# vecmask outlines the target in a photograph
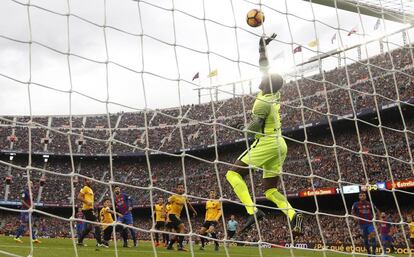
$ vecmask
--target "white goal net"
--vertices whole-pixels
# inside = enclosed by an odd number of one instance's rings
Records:
[[[413,1],[294,0],[290,1],[120,0],[66,1],[24,0],[5,0],[0,3],[0,230],[0,254],[7,256],[91,256],[97,248],[101,256],[128,256],[137,252],[153,255],[172,254],[164,246],[184,247],[193,256],[198,255],[208,241],[205,254],[215,255],[213,248],[228,256],[245,254],[262,257],[268,254],[311,256],[315,253],[336,255],[411,254],[414,241],[414,209],[411,205],[414,185],[414,107]],[[269,62],[269,73],[282,75],[285,83],[278,93],[271,91],[272,102],[265,102],[258,86],[266,80],[259,67],[259,39],[263,36],[270,37],[274,32],[277,36],[269,41],[264,54]],[[277,121],[279,112],[282,125],[269,134],[264,127],[252,134],[248,130],[256,120],[253,108],[263,102],[281,111],[272,110]],[[276,157],[263,157],[270,152],[254,138],[278,136],[279,131],[287,145],[286,159],[281,158],[280,147],[272,148]],[[261,26],[251,27],[246,24],[246,15],[251,8],[261,10],[266,18]],[[212,221],[205,212],[212,200],[218,200],[218,213]],[[258,166],[252,164],[242,169],[239,162],[255,158],[268,158]],[[277,173],[278,183],[269,188],[269,173]],[[174,218],[179,207],[184,207],[181,214],[182,226]],[[246,230],[242,229],[252,216],[255,223]],[[177,204],[185,196],[190,204]],[[172,208],[165,210],[169,200]],[[268,170],[269,165],[279,170]]]

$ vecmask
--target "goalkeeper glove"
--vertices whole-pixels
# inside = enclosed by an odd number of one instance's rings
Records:
[[[266,47],[270,42],[276,38],[277,34],[275,33],[274,33],[269,37],[265,36],[267,35],[262,35],[259,41],[259,52],[264,52]]]

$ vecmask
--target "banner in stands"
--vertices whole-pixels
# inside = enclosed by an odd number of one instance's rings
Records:
[[[308,197],[316,195],[316,196],[325,195],[333,195],[337,194],[336,189],[337,188],[315,188],[315,190],[310,189],[301,191],[299,192],[299,196],[302,197]]]
[[[395,181],[394,184],[390,181],[386,183],[387,190],[388,189],[397,188],[407,188],[414,187],[414,179],[405,179],[407,180],[403,180]]]
[[[366,253],[366,251],[365,247],[361,245],[356,245],[354,248],[352,245],[348,244],[327,244],[326,247],[327,250],[332,250],[336,251],[349,252],[355,251],[357,253]],[[410,250],[411,250],[411,253],[414,253],[414,249],[408,249],[406,246],[400,245],[394,246],[395,248],[395,253],[400,254],[409,254]],[[317,249],[322,250],[323,248],[323,244],[306,244],[308,246],[304,248],[313,249]],[[382,249],[378,246],[376,249],[376,253],[380,254],[382,253]],[[390,248],[386,248],[386,252],[387,254],[391,253],[391,249]],[[305,247],[301,247],[299,248],[303,248]],[[302,243],[301,246],[303,245]]]

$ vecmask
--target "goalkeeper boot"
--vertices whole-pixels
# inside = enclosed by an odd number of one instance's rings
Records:
[[[255,219],[254,215],[249,215],[249,216],[246,221],[244,226],[241,230],[240,232],[243,233],[251,228],[251,226],[255,223]],[[255,214],[258,222],[259,221],[261,220],[265,217],[265,213],[259,209],[258,208],[256,213]]]
[[[295,237],[303,235],[302,228],[303,215],[300,213],[296,213],[293,217],[291,221],[290,222],[291,227],[292,231],[292,235]]]
[[[37,244],[41,244],[41,241],[39,239],[35,239],[34,238],[33,243]]]

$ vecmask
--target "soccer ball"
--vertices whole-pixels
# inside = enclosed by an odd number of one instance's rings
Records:
[[[247,14],[246,21],[248,25],[252,27],[256,27],[261,26],[265,19],[264,13],[261,11],[257,9],[251,9]]]

